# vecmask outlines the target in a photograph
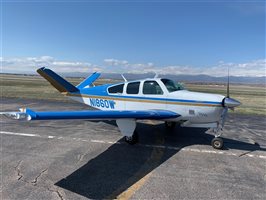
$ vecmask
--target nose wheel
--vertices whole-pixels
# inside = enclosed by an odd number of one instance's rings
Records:
[[[211,144],[213,148],[218,149],[222,149],[223,147],[223,139],[218,137],[216,137],[212,139]]]

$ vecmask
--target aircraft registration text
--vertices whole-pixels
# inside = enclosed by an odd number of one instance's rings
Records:
[[[101,99],[95,98],[97,99],[91,98],[90,99],[90,105],[94,107],[108,108],[113,109],[115,108],[115,102],[112,100],[107,100]]]

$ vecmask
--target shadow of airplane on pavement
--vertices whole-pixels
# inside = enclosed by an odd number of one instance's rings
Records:
[[[206,129],[192,128],[185,128],[177,127],[172,131],[166,131],[164,124],[156,125],[152,126],[144,124],[138,124],[137,129],[139,136],[142,145],[129,145],[123,142],[123,139],[117,141],[123,144],[114,144],[105,151],[96,157],[90,160],[84,165],[68,176],[55,184],[60,187],[88,198],[93,199],[112,199],[116,198],[133,185],[139,181],[178,152],[178,151],[184,147],[197,144],[204,145],[209,145],[214,135],[206,134]],[[252,144],[224,138],[225,149],[234,149],[248,151],[253,151],[257,150],[266,151],[257,144]],[[167,148],[145,147],[146,143],[148,145],[158,145],[179,147],[176,150]]]

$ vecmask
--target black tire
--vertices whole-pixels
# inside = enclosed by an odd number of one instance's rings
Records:
[[[217,137],[213,139],[211,143],[212,147],[216,149],[222,149],[223,147],[223,140],[224,139],[220,138]]]
[[[175,128],[176,124],[176,122],[169,121],[165,121],[165,125],[166,129],[167,129],[171,130]]]
[[[138,134],[135,130],[133,134],[134,135],[127,137],[129,136],[125,136],[125,142],[126,142],[131,145],[135,145],[134,144],[138,143]]]

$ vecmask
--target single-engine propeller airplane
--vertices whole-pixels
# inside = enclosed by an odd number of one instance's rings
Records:
[[[141,80],[128,81],[123,77],[125,82],[113,84],[108,84],[97,86],[93,84],[99,77],[100,73],[94,73],[76,86],[73,85],[48,68],[42,67],[36,71],[53,85],[59,92],[74,100],[85,104],[99,110],[69,111],[34,111],[24,107],[17,112],[4,112],[0,113],[5,115],[14,119],[35,120],[52,120],[79,119],[102,120],[116,120],[117,125],[123,136],[125,136],[125,141],[130,144],[134,144],[138,142],[138,135],[135,130],[136,126],[136,121],[147,119],[165,121],[166,128],[173,128],[177,121],[184,127],[192,127],[209,128],[213,130],[215,136],[211,143],[214,148],[219,149],[223,148],[223,140],[220,138],[224,124],[228,109],[233,109],[241,104],[239,101],[229,97],[229,75],[227,86],[227,96],[215,94],[202,93],[189,91],[183,88],[182,85],[168,79],[155,77]]]

